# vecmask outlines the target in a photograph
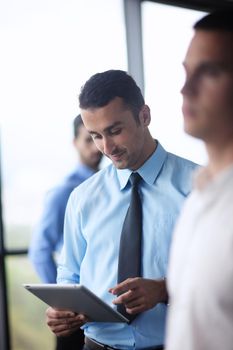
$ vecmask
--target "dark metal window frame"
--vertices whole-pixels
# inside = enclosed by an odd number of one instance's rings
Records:
[[[141,2],[145,1],[149,1],[157,3],[185,8],[207,12],[209,12],[213,10],[232,9],[233,5],[233,0],[141,0]]]
[[[145,0],[123,0],[124,2],[125,23],[126,29],[127,52],[128,58],[128,71],[135,79],[144,93],[144,82],[143,59],[142,32],[141,5]],[[1,194],[2,194],[1,188],[1,162],[0,165],[0,313],[1,317],[0,328],[0,350],[9,350],[11,349],[8,307],[7,292],[7,284],[5,259],[7,256],[18,255],[27,255],[27,249],[6,250],[4,243],[4,227],[3,222]],[[147,0],[152,2],[193,9],[206,11],[210,11],[214,9],[224,9],[233,8],[233,0],[182,0],[169,0]]]
[[[2,180],[1,173],[2,175],[1,168],[1,157],[0,160],[0,313],[1,317],[0,328],[0,350],[11,350],[11,342],[9,322],[8,298],[7,293],[7,287],[6,264],[6,256],[23,255],[27,255],[27,249],[17,249],[13,250],[9,249],[7,250],[5,246],[4,237],[3,213],[2,200]],[[1,147],[0,149],[0,156],[1,154]]]
[[[1,192],[2,194],[1,187],[1,166],[0,169],[0,312],[1,316],[0,329],[0,349],[6,350],[10,349],[10,345],[9,324],[8,314],[7,305],[8,307],[7,298],[7,288],[6,277],[5,258],[6,254],[4,246],[3,222],[2,215],[2,211]]]

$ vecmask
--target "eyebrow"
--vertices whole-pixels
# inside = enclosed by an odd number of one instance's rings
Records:
[[[199,64],[199,67],[206,67],[210,66],[219,68],[225,70],[230,70],[232,69],[232,65],[230,63],[226,63],[219,61],[204,61]],[[185,69],[189,68],[187,67],[187,63],[184,61],[182,64]]]
[[[122,122],[118,121],[109,126],[104,129],[103,132],[108,132],[115,127],[122,125]],[[98,134],[98,132],[90,130],[89,133],[92,134]]]

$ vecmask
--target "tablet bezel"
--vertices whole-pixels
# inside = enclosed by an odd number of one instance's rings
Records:
[[[25,289],[26,289],[50,306],[54,308],[58,308],[68,310],[79,313],[83,313],[89,318],[91,322],[120,322],[129,323],[129,320],[101,299],[86,287],[80,284],[36,284],[28,283],[23,285]]]

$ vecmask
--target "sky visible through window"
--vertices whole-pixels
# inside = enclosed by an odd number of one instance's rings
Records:
[[[127,70],[127,64],[123,4],[121,0],[21,0],[1,0],[0,21],[1,52],[0,59],[0,91],[1,97],[0,116],[2,165],[4,193],[4,216],[6,222],[10,221],[19,224],[27,222],[34,223],[38,218],[38,213],[41,208],[46,190],[61,180],[72,168],[76,162],[76,157],[72,145],[72,120],[79,113],[78,104],[78,94],[83,83],[94,73],[113,68]]]
[[[202,165],[206,163],[207,157],[203,143],[185,134],[183,130],[183,119],[181,110],[182,98],[180,92],[184,79],[184,73],[182,63],[184,59],[186,51],[193,33],[192,28],[193,24],[205,14],[202,12],[164,5],[157,4],[147,1],[142,6],[144,57],[145,85],[145,98],[151,109],[152,120],[151,125],[151,130],[154,136],[159,139],[162,144],[167,150],[171,152],[192,160]]]

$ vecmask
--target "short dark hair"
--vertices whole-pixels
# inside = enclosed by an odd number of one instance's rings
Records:
[[[142,106],[146,103],[145,102],[140,89],[137,85],[133,78],[126,72],[121,70],[109,70],[104,72],[98,73],[92,76],[84,85],[81,89],[81,92],[79,96],[80,109],[96,108],[105,106],[115,98],[118,97],[122,98],[124,102],[129,108],[132,112],[136,120],[138,120],[138,115]]]
[[[74,138],[77,138],[79,134],[80,127],[84,125],[80,114],[78,115],[77,115],[73,121],[73,132]]]
[[[221,10],[215,11],[205,16],[195,23],[194,28],[196,30],[214,30],[227,31],[233,33],[233,10],[229,9],[230,10]]]

